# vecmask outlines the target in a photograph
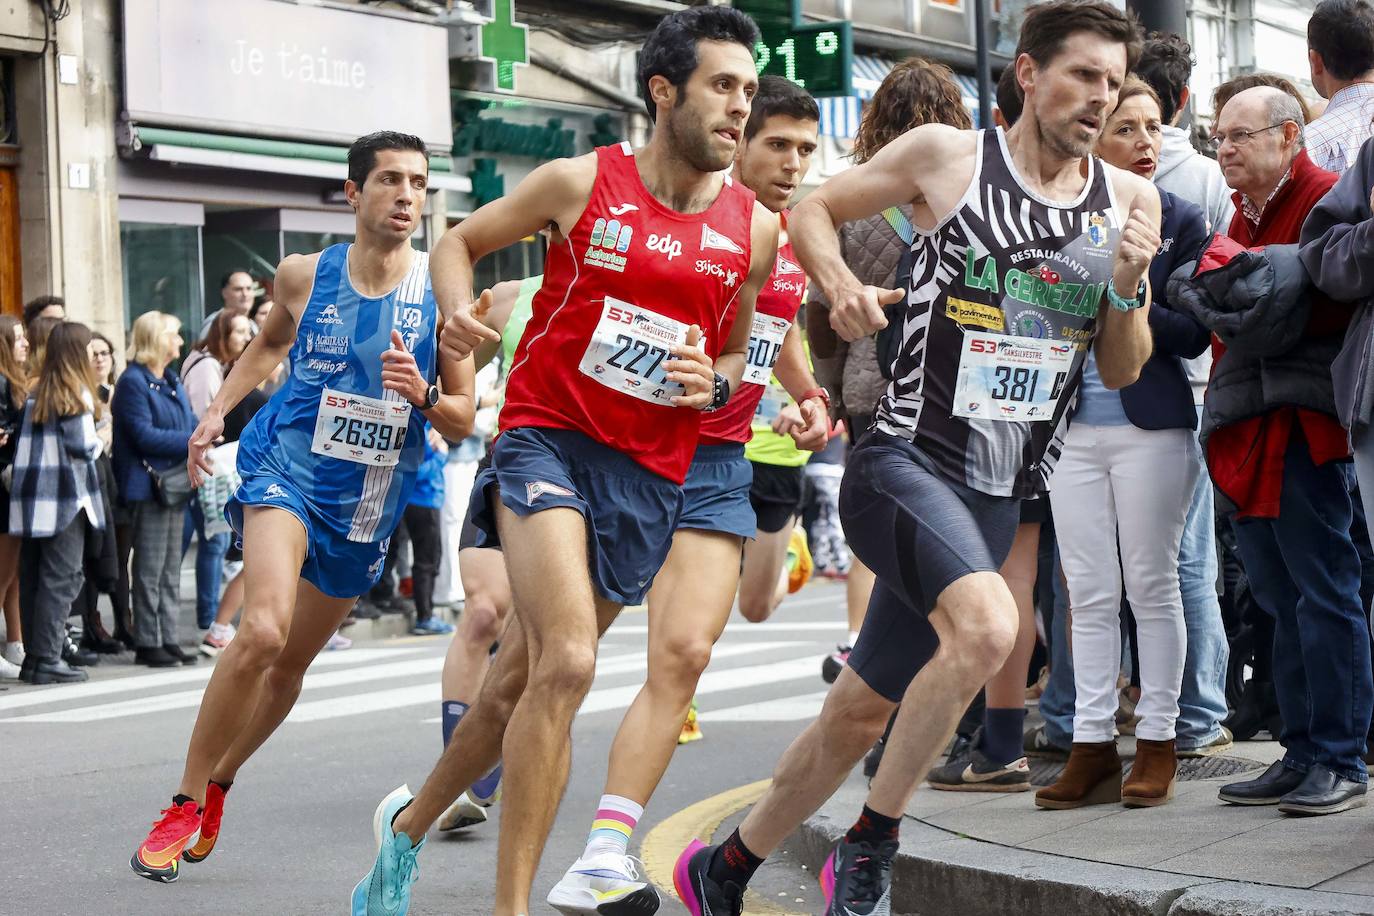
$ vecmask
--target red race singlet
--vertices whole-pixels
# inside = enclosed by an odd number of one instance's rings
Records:
[[[701,327],[707,353],[714,360],[731,329],[740,292],[749,274],[754,193],[728,177],[712,205],[700,214],[683,214],[665,207],[644,187],[629,143],[597,148],[597,173],[588,205],[561,245],[550,247],[542,287],[533,299],[531,316],[514,355],[499,427],[504,430],[520,427],[572,429],[623,453],[652,472],[681,484],[698,441],[702,412],[673,406],[670,399],[684,389],[667,381],[662,365],[693,323]]]
[[[798,263],[789,242],[780,246],[774,270],[756,300],[755,313],[746,355],[746,367],[741,385],[723,409],[703,415],[700,433],[700,443],[710,445],[748,442],[752,435],[751,424],[769,381],[784,338],[799,311],[805,286],[805,275]],[[784,210],[783,225],[787,214]]]

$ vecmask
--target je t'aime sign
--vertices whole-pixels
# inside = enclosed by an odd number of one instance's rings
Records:
[[[324,142],[346,142],[372,130],[391,129],[417,134],[438,151],[451,145],[446,31],[441,26],[368,12],[271,0],[124,0],[125,104],[131,118],[137,122]]]

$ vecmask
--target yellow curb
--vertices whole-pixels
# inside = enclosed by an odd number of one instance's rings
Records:
[[[771,778],[759,781],[729,790],[696,803],[669,816],[654,827],[645,838],[640,848],[640,856],[650,880],[664,893],[673,893],[673,873],[678,855],[695,837],[711,844],[715,831],[726,818],[756,802],[771,784]],[[781,907],[751,890],[747,892],[745,909],[752,916],[808,916]]]

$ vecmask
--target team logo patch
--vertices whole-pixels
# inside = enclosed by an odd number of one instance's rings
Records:
[[[669,234],[661,235],[651,234],[646,242],[646,246],[649,250],[664,255],[670,262],[682,253],[682,244]]]
[[[736,254],[744,254],[743,248],[726,236],[703,223],[700,247],[703,251],[711,249],[724,251]]]
[[[547,494],[568,497],[575,497],[576,493],[564,487],[543,481],[533,481],[526,484],[527,494],[527,504],[532,506],[539,497]]]
[[[340,315],[336,304],[331,303],[323,308],[315,320],[316,325],[342,325],[343,321]]]
[[[1003,309],[988,304],[971,301],[951,296],[946,299],[946,316],[951,320],[962,325],[970,325],[996,331],[1004,331],[1006,320]]]
[[[594,223],[588,247],[582,263],[623,273],[627,262],[625,254],[629,250],[633,236],[633,227],[623,224],[617,219],[598,218]]]
[[[280,485],[275,483],[268,486],[263,496],[264,500],[282,499],[286,499],[289,495],[285,489]]]
[[[380,576],[384,567],[385,558],[381,557],[376,560],[368,567],[367,574],[369,578],[375,580]]]
[[[779,275],[794,274],[798,274],[803,272],[800,266],[789,260],[783,257],[779,256],[776,262],[776,273]]]
[[[627,203],[623,203],[619,205],[610,207],[609,210],[612,216],[620,217],[630,212],[636,212],[640,209],[635,205]]]
[[[695,263],[695,269],[697,273],[718,278],[725,287],[733,289],[739,278],[738,271],[728,269],[717,263],[708,259],[698,259]]]
[[[1013,333],[1019,336],[1040,339],[1045,339],[1050,337],[1052,326],[1044,314],[1032,309],[1020,311],[1015,317],[1013,324]]]
[[[1089,219],[1088,237],[1093,245],[1099,248],[1107,244],[1108,239],[1108,234],[1105,216],[1098,214],[1093,214]]]

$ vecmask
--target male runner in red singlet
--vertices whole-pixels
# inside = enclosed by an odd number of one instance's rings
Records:
[[[782,756],[769,791],[719,847],[691,845],[678,859],[674,883],[693,916],[741,912],[744,888],[764,858],[841,784],[901,702],[883,762],[860,815],[820,871],[829,916],[884,916],[891,911],[891,872],[901,815],[971,699],[1007,656],[1016,638],[1017,610],[998,569],[1010,549],[1022,499],[1045,490],[1090,345],[1106,387],[1131,385],[1151,352],[1146,274],[1159,243],[1160,197],[1148,180],[1108,165],[1090,154],[1142,45],[1138,24],[1106,0],[1053,0],[1027,10],[1015,70],[1025,97],[1024,113],[1011,130],[961,131],[938,123],[918,126],[808,197],[794,212],[791,237],[808,274],[834,305],[830,323],[847,341],[888,325],[883,306],[905,301],[892,382],[878,409],[876,424],[850,455],[839,507],[850,546],[879,579],[857,643],[819,715]],[[862,285],[840,258],[835,226],[903,204],[912,204],[916,229],[908,293]]]
[[[801,448],[823,448],[828,433],[827,400],[811,373],[795,322],[806,280],[788,243],[781,237],[774,271],[757,298],[742,386],[726,407],[703,417],[699,441],[683,488],[684,506],[669,554],[648,596],[649,631],[647,680],[626,713],[611,748],[605,789],[593,818],[586,848],[548,895],[548,904],[566,914],[652,913],[659,907],[658,895],[627,853],[631,834],[672,758],[692,695],[730,614],[739,582],[742,545],[746,564],[771,566],[774,585],[784,559],[775,556],[778,537],[764,535],[762,517],[772,506],[752,504],[753,470],[744,452],[758,410],[770,424],[779,411],[777,394],[763,395],[774,371],[799,404],[805,420],[790,431]],[[732,175],[756,193],[760,203],[782,214],[809,167],[817,143],[819,112],[814,98],[790,80],[762,76]],[[799,467],[796,494],[785,514],[788,525],[801,499]]]
[[[405,913],[425,832],[456,797],[502,757],[506,785],[493,912],[507,916],[526,913],[532,879],[568,775],[571,722],[593,679],[597,639],[625,603],[639,603],[668,551],[682,504],[682,485],[697,441],[702,409],[723,407],[742,382],[756,296],[775,266],[778,219],[722,171],[733,161],[758,82],[751,52],[759,34],[751,19],[730,7],[692,7],[664,18],[641,51],[638,82],[656,128],[648,145],[637,153],[624,143],[539,167],[508,196],[482,208],[448,234],[433,253],[436,295],[448,318],[440,346],[459,359],[496,334],[481,322],[471,291],[473,262],[547,226],[553,241],[531,319],[515,354],[497,440],[472,521],[505,552],[519,625],[504,642],[477,701],[459,723],[452,742],[417,797],[399,789],[381,803],[373,819],[380,850],[372,869],[353,891],[353,913]]]

